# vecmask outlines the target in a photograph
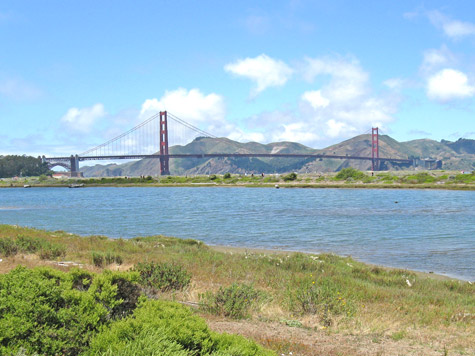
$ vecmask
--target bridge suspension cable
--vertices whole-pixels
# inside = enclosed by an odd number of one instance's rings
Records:
[[[160,133],[160,113],[157,113],[129,130],[103,143],[81,153],[78,157],[89,157],[106,155],[154,154],[159,151],[160,147],[159,139]],[[218,137],[191,124],[171,113],[167,112],[170,123],[174,122],[173,128],[169,127],[168,131],[171,145],[181,144],[185,144],[198,135],[218,139]]]
[[[114,143],[118,141],[145,126],[159,117],[159,113],[157,113],[131,129],[111,139],[106,142],[86,151],[82,152],[84,153],[79,154],[79,156],[86,156],[95,151],[99,151],[103,148],[110,146]]]
[[[208,137],[214,138],[218,138],[218,137],[211,134],[203,130],[202,130],[195,126],[183,120],[169,112],[168,113],[168,118],[170,118],[175,121],[196,132],[203,135],[203,136]]]

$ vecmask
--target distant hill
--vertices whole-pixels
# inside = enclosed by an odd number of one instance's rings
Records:
[[[276,158],[230,158],[211,158],[170,159],[170,172],[174,175],[181,175],[238,173],[283,173],[292,171],[299,172],[327,172],[336,171],[349,166],[362,170],[371,170],[371,161],[326,159]],[[216,138],[200,137],[185,146],[173,146],[169,148],[170,154],[207,153],[307,153],[337,155],[371,156],[371,134],[357,136],[337,144],[318,150],[293,142],[279,142],[264,144],[253,142],[241,143],[225,138]],[[428,158],[439,159],[443,161],[443,169],[460,170],[475,170],[475,140],[465,139],[460,139],[454,142],[444,140],[440,142],[428,139],[422,139],[404,142],[399,142],[386,135],[379,135],[379,142],[380,157],[401,158]],[[80,168],[86,177],[124,176],[155,175],[159,174],[159,159],[144,159],[143,160],[119,164],[85,166]],[[390,170],[408,169],[408,165],[388,163],[380,168]]]
[[[475,140],[469,139],[465,139],[461,138],[454,142],[443,140],[442,139],[441,143],[445,144],[456,152],[460,154],[475,154]]]

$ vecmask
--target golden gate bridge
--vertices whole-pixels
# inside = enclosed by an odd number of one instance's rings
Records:
[[[82,153],[63,157],[50,157],[42,156],[42,161],[47,163],[49,167],[61,166],[71,171],[71,177],[80,177],[79,161],[108,160],[160,159],[160,175],[170,175],[169,160],[176,158],[221,158],[225,157],[266,158],[287,158],[320,159],[367,160],[371,161],[372,170],[377,172],[382,162],[390,162],[402,164],[416,165],[415,160],[411,159],[380,157],[379,152],[379,131],[377,127],[371,129],[371,156],[333,155],[319,153],[258,153],[246,151],[227,153],[169,153],[170,144],[178,144],[199,136],[213,138],[219,140],[224,140],[228,143],[232,143],[232,141],[217,137],[193,125],[166,111],[161,111],[129,130],[105,142]],[[169,130],[172,123],[173,129]]]

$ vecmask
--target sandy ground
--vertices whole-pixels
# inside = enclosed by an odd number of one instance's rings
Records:
[[[209,326],[213,331],[238,334],[255,340],[265,346],[276,345],[276,343],[282,345],[279,355],[306,356],[367,356],[371,355],[380,356],[401,356],[405,355],[424,356],[459,355],[475,355],[475,349],[467,350],[462,354],[454,350],[445,350],[445,345],[438,343],[423,343],[406,338],[396,341],[390,337],[377,334],[355,335],[329,332],[325,330],[314,330],[288,326],[277,322],[243,321],[232,321],[203,315],[207,320]],[[447,340],[447,334],[444,339]]]

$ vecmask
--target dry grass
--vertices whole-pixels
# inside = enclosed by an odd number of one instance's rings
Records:
[[[314,256],[218,247],[212,248],[193,240],[184,240],[160,236],[123,240],[97,236],[82,237],[61,231],[50,232],[12,226],[0,225],[0,238],[17,238],[21,236],[44,239],[66,247],[66,255],[62,260],[81,264],[81,268],[96,271],[103,270],[92,265],[92,251],[119,254],[123,260],[122,265],[112,264],[103,268],[125,271],[138,262],[153,261],[178,263],[192,273],[192,284],[184,291],[160,295],[162,297],[197,304],[201,294],[237,283],[248,283],[267,294],[266,302],[253,314],[251,320],[235,321],[204,315],[215,330],[244,334],[281,353],[298,355],[441,355],[448,349],[450,355],[475,354],[473,343],[475,312],[475,286],[463,281],[440,279],[436,276],[366,265],[350,259],[329,255]],[[328,285],[330,289],[323,296],[328,304],[335,302],[336,307],[352,304],[351,315],[348,308],[328,310],[318,309],[313,313],[303,312],[295,306],[295,292],[304,289],[304,283],[310,283],[310,292],[314,280],[318,286]],[[19,254],[1,258],[0,273],[5,273],[20,264],[29,267],[49,265],[67,271],[72,264],[61,264],[57,261],[42,260],[34,254]],[[411,280],[411,287],[405,280]]]

